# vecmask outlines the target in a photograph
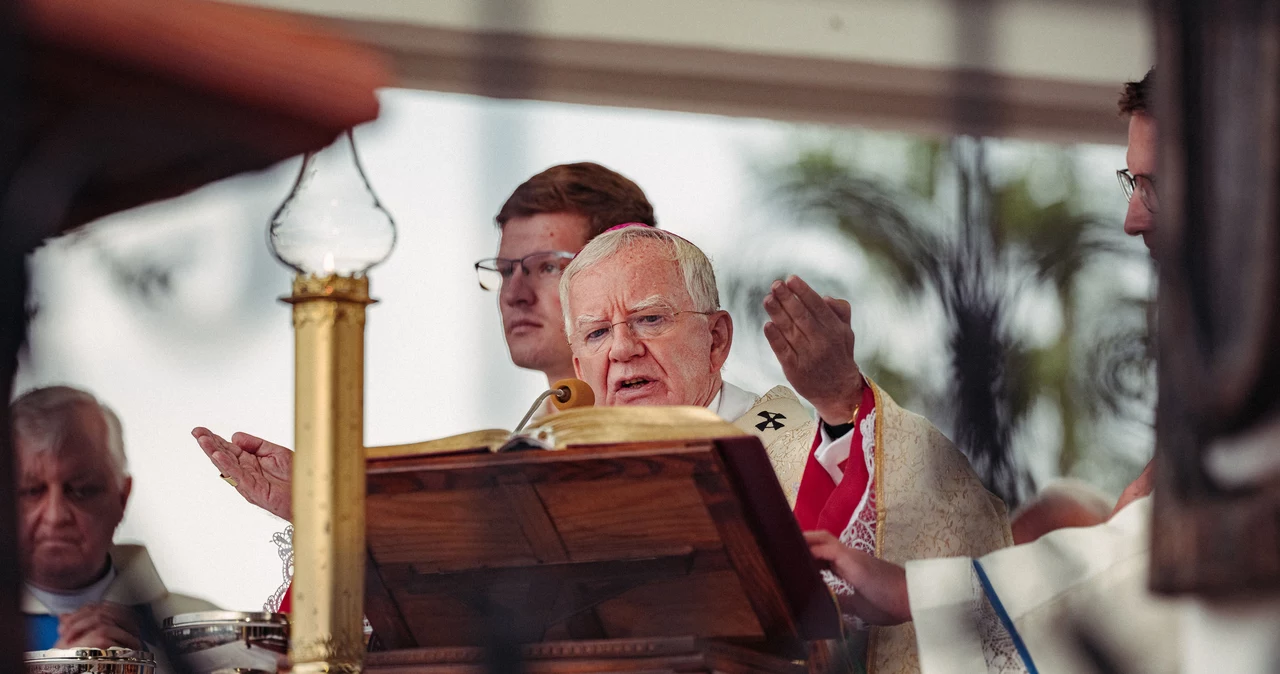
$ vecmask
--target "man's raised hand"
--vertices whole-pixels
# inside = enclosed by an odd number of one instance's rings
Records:
[[[792,276],[783,281],[776,281],[762,304],[772,320],[764,325],[764,334],[780,363],[788,381],[798,394],[812,403],[823,420],[832,425],[849,423],[862,395],[863,378],[854,359],[854,333],[851,326],[851,308],[847,301],[820,296],[800,278]]]
[[[238,432],[233,435],[230,442],[202,427],[198,427],[192,430],[193,437],[221,474],[234,479],[237,483],[235,489],[248,501],[283,519],[291,521],[291,478],[292,450],[249,434]]]

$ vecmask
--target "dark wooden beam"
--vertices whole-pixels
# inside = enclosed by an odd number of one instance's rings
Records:
[[[1156,112],[1160,135],[1160,208],[1155,253],[1160,262],[1157,452],[1152,583],[1157,591],[1215,597],[1251,597],[1280,592],[1280,348],[1280,156],[1280,3],[1273,0],[1159,0],[1156,4],[1159,53]]]

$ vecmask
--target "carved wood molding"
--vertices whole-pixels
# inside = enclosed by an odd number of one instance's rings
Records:
[[[697,651],[697,642],[693,637],[662,639],[622,639],[583,641],[532,643],[519,646],[523,660],[596,658],[635,658],[687,654]],[[485,658],[485,649],[478,647],[439,647],[435,648],[409,649],[369,654],[365,662],[371,667],[391,665],[422,665],[483,662]]]

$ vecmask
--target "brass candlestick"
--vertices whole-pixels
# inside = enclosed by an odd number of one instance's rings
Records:
[[[360,672],[363,661],[363,594],[365,559],[365,476],[363,446],[364,331],[366,307],[370,302],[367,277],[299,275],[294,282],[292,295],[284,300],[292,305],[296,347],[295,404],[295,445],[292,503],[295,535],[290,654],[294,673]]]
[[[370,303],[367,272],[389,256],[396,240],[395,223],[374,194],[361,168],[352,133],[346,132],[330,147],[305,157],[293,189],[271,219],[270,240],[274,255],[297,272],[291,296],[284,300],[292,305],[296,345],[295,368],[295,448],[292,479],[292,506],[294,525],[294,574],[292,596],[290,654],[293,671],[302,674],[359,673],[363,662],[363,596],[365,557],[365,474],[363,424],[364,350],[365,309]]]

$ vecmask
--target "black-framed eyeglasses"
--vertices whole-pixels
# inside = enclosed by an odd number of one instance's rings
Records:
[[[1121,169],[1116,172],[1120,184],[1127,200],[1131,201],[1135,192],[1136,192],[1147,210],[1153,214],[1159,211],[1159,201],[1153,177],[1147,174],[1131,174],[1128,169]]]
[[[503,283],[510,280],[517,268],[521,269],[529,280],[534,283],[544,283],[558,279],[565,268],[576,254],[564,251],[540,251],[519,259],[497,258],[489,258],[478,261],[474,265],[479,283],[482,289],[490,291],[500,290]]]

